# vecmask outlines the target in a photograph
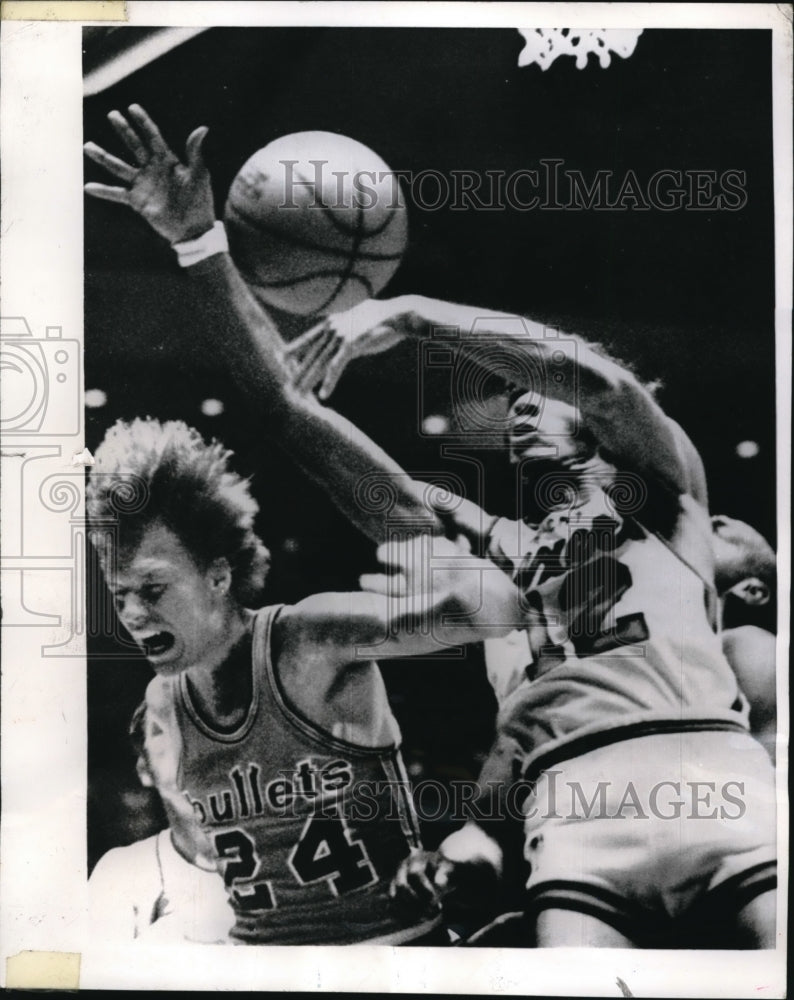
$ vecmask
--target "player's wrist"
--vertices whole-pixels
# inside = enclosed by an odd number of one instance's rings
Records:
[[[195,227],[200,231],[190,233],[171,244],[172,248],[176,253],[178,262],[181,267],[189,267],[217,254],[227,253],[229,249],[228,240],[223,222],[216,220],[207,226]]]
[[[407,338],[422,338],[424,334],[425,321],[422,313],[420,296],[412,294],[404,294],[391,300],[393,323],[394,328]]]
[[[455,309],[448,303],[416,294],[406,294],[394,300],[399,318],[398,328],[406,335],[414,339],[422,340],[433,336],[438,329],[460,325],[460,321]]]

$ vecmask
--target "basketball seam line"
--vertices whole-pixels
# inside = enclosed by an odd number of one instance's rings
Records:
[[[356,205],[358,216],[356,228],[349,228],[337,217],[332,208],[321,202],[317,207],[321,210],[333,227],[343,234],[355,238],[363,227],[363,208],[357,200]],[[366,237],[379,235],[390,223],[395,216],[396,208],[391,208],[385,221],[378,227],[370,231],[363,229]],[[305,176],[296,171],[297,175],[303,184],[307,185],[310,183]]]
[[[361,234],[363,227],[363,208],[358,204],[357,209],[357,223],[356,230],[351,234],[352,242],[346,267],[340,274],[339,281],[336,288],[329,298],[316,309],[318,313],[325,311],[339,295],[353,273],[357,257],[357,253],[362,238]],[[371,284],[368,288],[371,298]]]
[[[317,278],[330,277],[336,277],[340,274],[339,270],[328,270],[308,272],[295,277],[264,282],[253,277],[247,272],[240,268],[240,273],[250,286],[264,290],[293,287]],[[372,292],[372,284],[369,278],[353,271],[346,275],[345,280],[356,279]]]
[[[285,233],[271,226],[256,223],[233,206],[231,206],[234,216],[233,222],[246,226],[256,232],[266,233],[289,245],[342,257],[346,257],[348,253],[347,248],[330,247],[296,236]],[[358,252],[358,259],[376,262],[398,260],[403,256],[403,251],[391,254],[379,253],[363,249]],[[353,232],[345,232],[344,235],[353,236]],[[366,233],[365,239],[369,237],[370,233]]]

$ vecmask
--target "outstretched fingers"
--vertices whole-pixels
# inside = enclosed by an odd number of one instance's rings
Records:
[[[339,349],[338,341],[332,336],[322,341],[319,350],[312,353],[311,360],[307,359],[300,371],[295,386],[302,391],[309,391],[323,380],[330,360],[334,357]]]
[[[305,349],[299,360],[295,386],[299,391],[310,391],[317,382],[317,368],[318,360],[325,356],[330,347],[332,347],[335,339],[335,333],[329,325],[323,325],[320,329],[318,335],[305,342]]]
[[[308,330],[297,337],[285,346],[284,352],[285,356],[300,363],[306,356],[310,348],[312,348],[318,340],[323,340],[326,336],[328,332],[328,319],[324,319],[312,327]]]
[[[120,112],[112,109],[107,116],[108,120],[112,127],[126,147],[132,154],[139,166],[145,165],[150,158],[149,152],[135,131]]]
[[[85,185],[84,189],[87,194],[100,199],[119,203],[127,205],[131,204],[129,190],[125,188],[106,185],[92,182]]]
[[[207,126],[200,126],[193,131],[189,136],[186,143],[186,157],[188,165],[194,169],[198,169],[204,166],[202,154],[202,146],[207,134],[209,130]]]
[[[109,153],[90,140],[84,144],[84,153],[92,160],[101,166],[118,179],[129,183],[133,181],[137,173],[137,169]]]
[[[163,138],[157,126],[140,105],[132,103],[127,111],[147,141],[150,149],[159,156],[177,159]]]
[[[323,381],[318,394],[321,399],[325,400],[333,393],[344,371],[353,355],[352,346],[348,340],[335,343],[335,349],[325,364],[325,371]]]

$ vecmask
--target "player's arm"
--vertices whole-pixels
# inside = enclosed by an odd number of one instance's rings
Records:
[[[209,293],[223,325],[227,365],[236,383],[246,394],[251,410],[262,414],[267,432],[309,476],[322,487],[342,513],[374,542],[385,540],[387,522],[409,524],[413,529],[442,534],[446,526],[434,506],[434,498],[441,494],[429,484],[414,479],[372,439],[344,416],[324,405],[312,394],[297,389],[284,354],[284,345],[272,321],[251,292],[228,253],[214,255],[188,269]],[[477,504],[455,496],[450,515],[457,529],[472,539],[486,535],[490,520]]]
[[[528,623],[528,613],[516,585],[491,561],[473,556],[465,539],[450,540],[423,534],[404,541],[385,543],[378,548],[379,560],[393,570],[388,574],[367,574],[361,577],[364,592],[314,595],[283,611],[280,619],[284,642],[297,659],[296,643],[305,648],[306,655],[318,649],[317,663],[333,669],[376,659],[429,654],[451,646],[481,641],[487,637],[503,635]]]
[[[723,651],[737,678],[740,687],[750,703],[750,722],[753,735],[763,744],[774,761],[776,748],[776,637],[765,629],[748,625],[726,630],[722,635]]]
[[[591,349],[585,342],[548,336],[543,325],[519,316],[412,295],[387,300],[366,302],[343,314],[331,316],[288,346],[287,355],[301,363],[298,385],[305,388],[319,384],[322,397],[330,394],[345,365],[353,358],[386,350],[403,336],[424,341],[434,337],[465,352],[485,367],[497,360],[501,374],[508,370],[515,385],[578,406],[584,424],[620,468],[631,469],[660,479],[678,492],[688,492],[691,483],[690,456],[683,452],[679,434],[652,396],[629,371]],[[560,350],[567,343],[574,349]]]
[[[508,736],[500,732],[478,778],[479,794],[471,804],[468,821],[443,841],[435,851],[419,851],[405,859],[391,885],[391,896],[405,905],[422,905],[432,898],[443,903],[446,922],[465,932],[467,937],[500,914],[522,906],[521,900],[515,895],[527,878],[522,866],[524,817],[521,811],[514,761],[522,752]]]
[[[147,685],[145,696],[146,714],[147,722],[154,734],[154,738],[160,740],[168,739],[174,741],[179,739],[179,728],[174,703],[173,686],[172,681],[168,678],[157,675]],[[176,768],[172,766],[168,770],[173,773],[174,781],[176,777]],[[177,746],[177,752],[182,748]]]
[[[250,409],[262,417],[266,433],[281,445],[298,465],[327,492],[337,507],[374,542],[384,540],[387,515],[437,533],[444,530],[427,500],[428,485],[413,480],[388,454],[344,416],[322,405],[313,395],[299,392],[293,385],[292,375],[283,356],[283,343],[273,324],[240,275],[228,253],[215,255],[188,269],[194,279],[200,280],[222,317],[225,362],[237,386],[245,393]],[[384,491],[390,502],[387,506],[377,502],[378,491]]]
[[[384,451],[343,416],[321,405],[314,396],[296,391],[277,329],[241,277],[228,253],[221,250],[186,267],[187,272],[207,291],[210,314],[204,327],[216,338],[211,350],[218,355],[221,344],[228,369],[253,411],[262,419],[265,432],[280,444],[301,467],[326,490],[344,514],[374,541],[384,540],[386,516],[438,533],[444,528],[428,500],[428,485],[414,481]],[[208,129],[198,127],[187,139],[185,163],[180,162],[145,111],[137,105],[130,106],[127,118],[114,110],[108,117],[133,163],[119,159],[94,144],[86,143],[86,154],[122,183],[118,186],[95,183],[86,184],[87,194],[131,207],[172,245],[205,237],[216,221],[209,173],[200,150]],[[481,510],[464,500],[455,511],[457,520],[468,524],[472,533],[484,533]],[[392,503],[381,504],[385,491]]]

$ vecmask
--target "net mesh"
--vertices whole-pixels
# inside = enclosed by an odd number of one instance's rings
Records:
[[[603,69],[610,65],[612,52],[626,59],[633,53],[642,29],[604,29],[582,30],[564,28],[546,29],[519,29],[518,30],[525,40],[525,46],[519,55],[518,62],[519,67],[535,64],[545,71],[561,55],[575,56],[577,69],[584,69],[591,53],[596,54]]]

